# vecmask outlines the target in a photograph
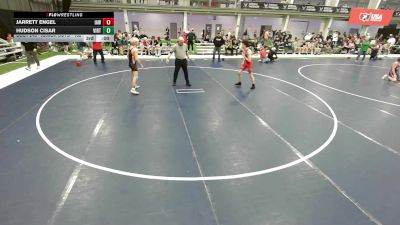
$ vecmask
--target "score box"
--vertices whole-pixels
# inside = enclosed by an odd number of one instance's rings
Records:
[[[93,41],[98,42],[112,42],[114,40],[114,36],[112,35],[95,35],[95,40]]]
[[[112,26],[103,26],[103,34],[114,34],[114,27]]]
[[[114,18],[103,18],[103,26],[114,26]]]

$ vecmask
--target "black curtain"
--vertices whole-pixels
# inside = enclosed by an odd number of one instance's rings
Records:
[[[13,33],[14,31],[14,14],[12,10],[8,10],[0,9],[0,19],[1,17],[0,24],[0,37],[5,40],[7,33]]]

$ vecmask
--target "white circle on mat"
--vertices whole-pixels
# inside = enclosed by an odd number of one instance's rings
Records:
[[[183,177],[163,176],[143,174],[119,170],[103,166],[86,161],[69,154],[57,146],[49,140],[42,129],[40,122],[41,114],[46,105],[56,96],[66,90],[74,86],[87,81],[111,75],[131,71],[129,70],[121,70],[96,76],[79,81],[68,86],[58,91],[52,95],[42,104],[37,113],[36,118],[36,124],[37,130],[41,137],[52,149],[71,160],[89,167],[100,170],[116,174],[132,177],[154,180],[177,181],[200,181],[225,180],[243,178],[255,176],[269,173],[285,169],[296,165],[309,159],[324,150],[332,141],[337,133],[338,121],[335,113],[328,103],[327,103],[320,97],[316,94],[302,87],[287,81],[281,79],[266,75],[255,73],[253,74],[256,75],[268,78],[285,83],[302,90],[310,94],[316,98],[326,106],[330,112],[333,119],[333,128],[327,140],[323,144],[313,151],[305,156],[291,162],[279,166],[257,171],[238,174],[217,176],[187,177]],[[237,72],[237,70],[222,68],[205,67],[195,66],[188,66],[194,68],[231,71]],[[161,68],[168,68],[174,66],[165,66],[163,67],[151,67],[145,68],[142,70]]]
[[[395,106],[400,106],[400,104],[393,103],[371,98],[353,93],[349,92],[321,83],[306,76],[302,73],[302,69],[307,68],[305,67],[320,66],[325,66],[329,65],[338,66],[352,66],[367,67],[384,68],[386,67],[374,66],[367,65],[347,64],[309,64],[311,65],[306,65],[299,68],[298,71],[299,75],[308,80],[314,83],[319,85],[330,89],[339,92],[356,97],[385,104]]]

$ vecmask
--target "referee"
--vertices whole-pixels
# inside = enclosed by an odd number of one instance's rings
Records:
[[[169,63],[169,58],[171,57],[172,53],[175,53],[175,69],[174,73],[173,86],[176,86],[176,82],[179,71],[181,67],[182,67],[184,74],[184,75],[186,82],[186,86],[190,87],[191,85],[189,81],[187,65],[187,61],[189,60],[188,49],[186,44],[184,44],[184,39],[183,37],[179,37],[178,42],[178,44],[173,47],[166,60],[167,63]]]

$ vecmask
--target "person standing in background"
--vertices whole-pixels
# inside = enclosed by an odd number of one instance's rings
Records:
[[[394,34],[390,34],[388,41],[387,39],[388,49],[388,54],[390,54],[392,47],[396,44],[396,40],[393,35]]]
[[[362,61],[364,61],[365,58],[369,48],[370,48],[370,42],[368,38],[364,36],[363,35],[361,45],[358,51],[358,55],[355,61],[358,62],[359,59],[362,53],[363,57]]]
[[[159,38],[158,36],[155,42],[155,46],[154,49],[155,55],[156,57],[160,57],[161,55],[161,47],[162,45],[160,36]]]
[[[37,65],[37,69],[40,69],[40,64],[39,60],[37,56],[37,44],[33,42],[24,42],[22,43],[25,48],[25,54],[27,58],[27,66],[26,70],[31,70],[31,65],[32,61],[35,61]]]
[[[148,37],[144,37],[142,40],[141,49],[141,55],[145,54],[149,55],[150,54],[151,46],[147,38]]]
[[[218,52],[218,62],[220,62],[220,54],[221,48],[225,43],[223,38],[219,32],[216,37],[215,37],[213,41],[215,48],[214,46],[213,57],[213,62],[215,59],[215,53]]]
[[[265,46],[267,50],[271,49],[273,46],[273,42],[270,37],[270,35],[268,31],[265,31],[263,35],[263,39],[261,40],[261,44],[264,48]]]
[[[84,55],[84,51],[85,43],[83,42],[76,42],[78,54],[80,55],[80,60],[82,60]]]
[[[332,41],[333,47],[336,47],[337,46],[338,38],[339,40],[339,35],[337,31],[335,31],[332,36]]]
[[[194,32],[194,29],[192,28],[190,33],[187,34],[188,48],[189,51],[194,51],[194,43],[196,39],[196,36]]]
[[[186,31],[183,31],[183,35],[182,35],[184,39],[184,44],[188,45],[187,44],[187,35]]]
[[[104,56],[102,48],[102,42],[93,42],[92,44],[93,54],[93,58],[94,64],[97,64],[96,58],[97,60],[97,54],[99,53],[101,57],[101,62],[104,63],[105,63],[104,58]]]

